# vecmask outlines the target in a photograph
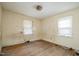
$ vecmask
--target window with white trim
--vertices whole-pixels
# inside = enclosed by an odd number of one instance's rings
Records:
[[[68,16],[66,17],[60,18],[58,21],[58,35],[61,36],[66,36],[71,37],[72,35],[72,16]]]
[[[23,28],[23,33],[27,35],[30,34],[28,35],[32,34],[32,21],[30,20],[24,20],[23,24],[24,30]]]

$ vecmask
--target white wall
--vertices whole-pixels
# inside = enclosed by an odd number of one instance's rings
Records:
[[[43,39],[51,42],[54,43],[64,46],[71,47],[75,49],[79,50],[79,8],[77,8],[75,9],[61,13],[56,15],[43,20],[42,22],[43,26],[43,32],[44,30],[43,35]],[[73,37],[69,38],[67,37],[63,37],[57,36],[57,31],[58,33],[57,28],[57,22],[59,18],[64,17],[65,16],[72,16],[73,18],[72,22],[74,23],[72,25],[73,29],[72,27],[73,33]]]
[[[23,43],[28,40],[31,40],[32,41],[40,39],[40,35],[39,37],[40,33],[40,20],[30,17],[17,13],[3,9],[2,19],[2,23],[3,31],[2,29],[3,34],[2,32],[2,38],[3,46],[7,46],[16,44]],[[24,37],[24,35],[20,33],[23,29],[23,20],[29,20],[33,21],[33,35],[31,35],[29,36],[30,35],[26,36],[26,34]]]
[[[1,5],[0,7],[0,53],[1,51],[1,16],[2,12]]]

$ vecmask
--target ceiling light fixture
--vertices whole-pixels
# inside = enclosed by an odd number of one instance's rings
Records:
[[[37,5],[36,8],[36,10],[41,11],[42,10],[42,6],[41,5]]]

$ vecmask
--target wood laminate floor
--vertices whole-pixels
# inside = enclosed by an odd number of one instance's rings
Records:
[[[40,40],[36,41],[28,43],[21,44],[13,46],[8,47],[4,47],[2,50],[2,52],[12,54],[10,55],[19,56],[67,56],[72,55],[70,51],[67,50],[62,47],[57,45],[57,47],[55,44],[44,41]]]

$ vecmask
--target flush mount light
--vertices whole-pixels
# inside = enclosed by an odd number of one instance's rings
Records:
[[[42,10],[42,6],[41,5],[37,5],[36,8],[36,10],[41,11]]]

